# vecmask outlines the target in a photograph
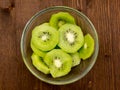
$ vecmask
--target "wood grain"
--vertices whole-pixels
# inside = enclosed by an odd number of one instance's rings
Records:
[[[120,0],[68,0],[16,0],[1,0],[0,3],[0,90],[120,90],[120,38]],[[27,21],[38,11],[50,6],[55,6],[57,5],[68,6],[74,8],[75,8],[87,15],[93,23],[98,33],[99,39],[100,48],[99,55],[97,61],[95,65],[92,69],[85,77],[78,81],[72,84],[60,86],[53,85],[47,84],[39,80],[32,75],[27,69],[22,60],[21,54],[20,51],[20,41],[23,29]]]

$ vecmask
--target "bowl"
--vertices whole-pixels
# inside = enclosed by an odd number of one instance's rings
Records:
[[[57,85],[63,85],[72,83],[84,77],[91,69],[95,63],[98,55],[99,46],[98,37],[97,33],[93,25],[90,20],[89,20],[87,16],[86,16],[81,12],[80,12],[77,10],[69,7],[63,6],[54,6],[42,10],[37,13],[29,20],[24,28],[21,39],[21,51],[23,59],[24,62],[26,66],[33,75],[39,79],[47,83]],[[75,19],[77,23],[81,28],[84,34],[89,33],[94,38],[95,44],[95,49],[93,55],[87,60],[86,60],[80,62],[82,63],[72,69],[68,75],[58,78],[53,78],[49,75],[46,75],[37,70],[32,64],[31,55],[32,55],[32,51],[30,47],[30,45],[31,33],[34,27],[41,24],[45,22],[49,22],[49,20],[52,14],[59,12],[61,12],[61,11],[70,13]]]

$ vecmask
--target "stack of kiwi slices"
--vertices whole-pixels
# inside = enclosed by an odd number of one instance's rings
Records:
[[[45,74],[51,74],[52,77],[55,78],[61,77],[66,75],[70,72],[72,68],[80,64],[81,60],[86,60],[93,54],[94,50],[94,40],[90,34],[89,33],[84,35],[80,27],[77,25],[73,16],[66,12],[59,12],[54,14],[53,14],[50,19],[49,22],[44,22],[44,23],[40,25],[35,27],[32,32],[32,35],[30,45],[33,52],[32,57],[31,55],[32,62],[35,68]]]

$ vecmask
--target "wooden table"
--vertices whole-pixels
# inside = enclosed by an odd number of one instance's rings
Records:
[[[120,0],[0,0],[0,90],[120,90]],[[37,12],[47,7],[54,6],[56,5],[60,5],[67,6],[74,8],[75,8],[80,11],[87,15],[93,23],[98,33],[100,46],[99,55],[96,63],[92,69],[85,77],[78,81],[72,84],[62,86],[58,86],[47,84],[39,80],[30,73],[23,62],[20,50],[20,41],[23,29],[27,21]]]

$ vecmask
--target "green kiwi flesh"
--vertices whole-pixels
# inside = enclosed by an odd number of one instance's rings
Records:
[[[44,57],[45,56],[47,52],[43,51],[42,51],[38,49],[33,45],[32,40],[31,41],[30,45],[31,47],[31,48],[35,54],[36,54],[41,57]]]
[[[47,66],[42,60],[39,56],[34,53],[33,53],[31,57],[32,58],[32,62],[35,68],[45,74],[49,74],[50,72],[49,68]]]
[[[46,56],[44,58],[44,62],[49,66],[50,70],[50,72],[53,78],[55,78],[59,77],[64,76],[70,72],[72,65],[72,57],[68,54],[60,49],[54,49],[52,50],[46,54]]]
[[[33,53],[31,56],[33,66],[38,70],[43,73],[46,74],[52,74],[50,75],[54,78],[58,78],[66,75],[70,73],[72,67],[73,68],[81,63],[81,59],[84,60],[88,59],[93,54],[94,50],[94,40],[90,34],[87,34],[84,36],[82,31],[80,27],[76,25],[76,24],[75,20],[73,16],[66,12],[59,12],[52,15],[49,21],[49,23],[44,23],[40,25],[35,27],[32,32],[32,36],[30,44],[31,50],[32,48]]]
[[[59,38],[58,31],[54,28],[50,26],[47,24],[44,24],[40,25],[34,28],[32,32],[32,41],[35,47],[41,50],[42,51],[48,51],[54,48],[58,43]]]
[[[83,46],[79,51],[80,58],[83,58],[81,59],[86,60],[88,58],[93,54],[94,50],[94,40],[90,34],[86,34],[88,35],[85,35],[84,40],[84,45]]]
[[[75,20],[73,16],[66,12],[58,12],[60,13],[56,13],[51,16],[50,21],[50,25],[56,28],[57,30],[59,28],[66,23],[68,23],[75,24]]]
[[[76,25],[70,24],[64,24],[64,25],[60,27],[59,32],[60,36],[58,45],[60,48],[68,53],[74,53],[78,51],[82,46],[84,42],[84,38],[81,28]]]
[[[74,67],[80,64],[81,60],[78,52],[70,54],[72,57],[72,67]]]

